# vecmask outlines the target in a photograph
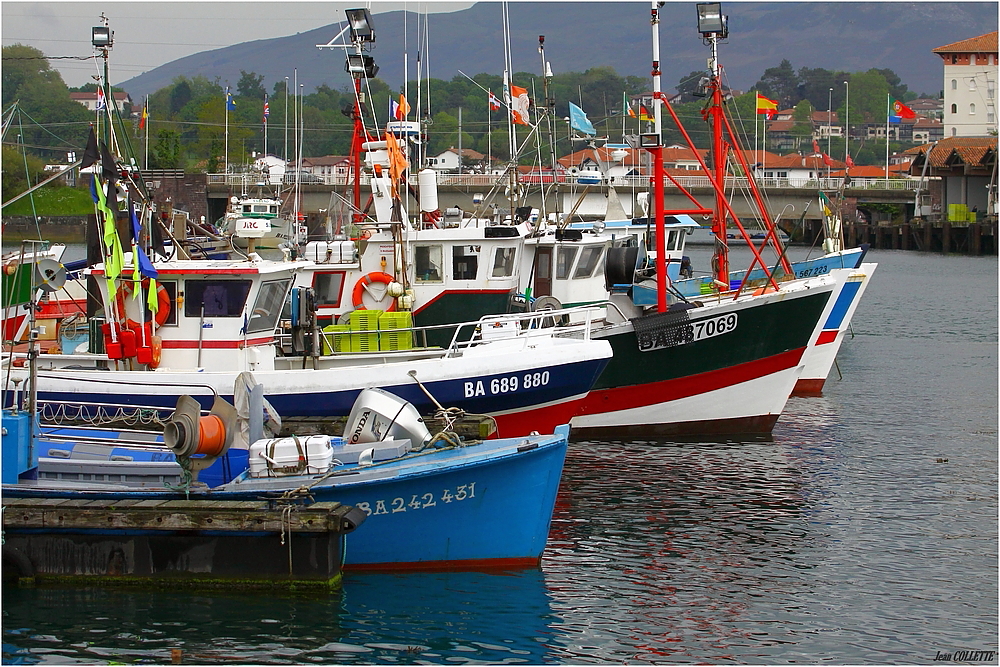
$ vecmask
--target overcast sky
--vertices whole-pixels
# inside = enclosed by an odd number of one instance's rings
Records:
[[[458,0],[427,2],[376,2],[352,1],[297,2],[251,0],[211,2],[157,2],[146,0],[126,2],[16,2],[4,0],[0,4],[0,22],[3,46],[19,43],[36,47],[49,57],[84,57],[93,55],[91,28],[100,24],[99,16],[104,12],[115,35],[109,79],[114,83],[126,80],[166,63],[191,54],[254,40],[286,36],[343,21],[345,9],[367,6],[374,14],[402,9],[419,13],[462,10],[475,2]],[[50,67],[59,70],[67,86],[76,87],[93,81],[92,76],[98,74],[98,60],[51,59]]]

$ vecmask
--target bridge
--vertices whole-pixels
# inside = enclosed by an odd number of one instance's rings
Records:
[[[614,178],[610,183],[587,184],[584,179],[568,175],[556,185],[546,173],[546,182],[522,183],[526,205],[541,209],[543,187],[546,192],[546,210],[567,212],[575,208],[576,215],[586,219],[601,219],[607,209],[609,186],[614,187],[627,214],[632,213],[637,194],[648,190],[650,180],[645,177]],[[838,192],[843,185],[842,178],[818,179],[802,182],[785,179],[770,178],[757,181],[773,216],[807,222],[822,220],[822,211],[818,203],[819,191]],[[492,212],[494,205],[501,209],[509,208],[506,190],[508,180],[501,175],[438,173],[438,196],[440,209],[457,208],[471,214],[480,205],[484,213]],[[915,179],[894,178],[890,179],[853,179],[844,190],[847,214],[852,215],[858,208],[870,222],[878,212],[866,209],[871,204],[894,204],[905,208],[907,220],[914,216],[914,200],[921,182]],[[213,220],[225,211],[225,201],[233,192],[252,191],[256,185],[240,174],[208,174],[206,194]],[[299,184],[304,213],[314,215],[329,208],[333,191],[346,196],[349,185],[346,177],[327,177],[320,183]],[[731,176],[726,182],[726,192],[731,193],[731,206],[742,219],[751,220],[755,218],[749,195],[748,178]],[[676,178],[704,207],[713,208],[714,192],[705,176]],[[665,203],[667,210],[692,208],[691,202],[672,182],[666,181]],[[367,200],[370,179],[368,175],[362,175],[363,202]],[[409,194],[404,202],[410,211],[418,210],[416,201]],[[414,192],[418,189],[417,176],[411,175],[408,182]],[[924,181],[922,192],[926,195],[928,183]]]

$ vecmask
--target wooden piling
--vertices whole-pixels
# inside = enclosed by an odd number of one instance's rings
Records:
[[[942,234],[941,253],[947,254],[951,252],[951,238],[952,226],[950,220],[944,220],[942,226]]]
[[[900,248],[903,250],[909,250],[910,246],[911,226],[909,223],[904,223],[901,227],[901,243]]]

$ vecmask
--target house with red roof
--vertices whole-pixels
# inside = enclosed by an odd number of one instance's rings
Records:
[[[96,92],[70,92],[70,99],[84,105],[89,111],[96,111],[98,96]],[[132,101],[127,93],[118,91],[113,91],[112,96],[117,104],[117,108],[130,114],[133,105]]]

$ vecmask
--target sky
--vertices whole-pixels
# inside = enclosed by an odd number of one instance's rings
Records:
[[[210,2],[195,2],[134,0],[130,2],[18,2],[3,0],[0,4],[0,31],[3,47],[18,43],[36,47],[50,58],[49,66],[59,71],[68,87],[78,87],[94,81],[92,77],[100,73],[98,59],[78,60],[65,57],[86,57],[95,54],[91,42],[91,28],[101,24],[100,17],[103,11],[115,35],[109,80],[113,83],[121,82],[184,56],[249,41],[291,35],[345,20],[344,9],[368,7],[373,15],[403,9],[419,13],[460,11],[476,3],[471,1],[453,0],[430,2],[377,2],[351,1],[297,2],[253,0]]]

